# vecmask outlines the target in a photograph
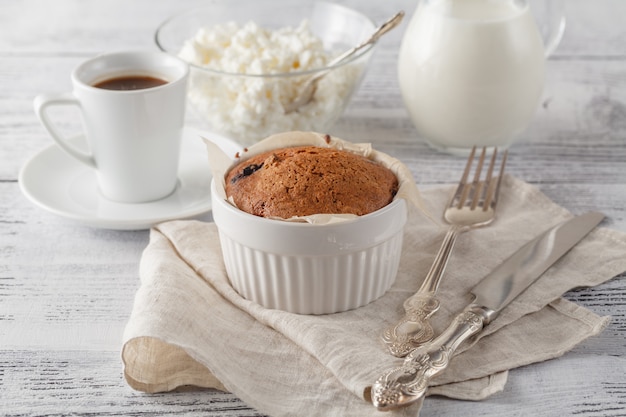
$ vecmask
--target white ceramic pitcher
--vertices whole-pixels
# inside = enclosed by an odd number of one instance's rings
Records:
[[[398,74],[403,99],[420,137],[435,148],[454,153],[466,153],[473,145],[508,147],[530,122],[538,105],[543,89],[545,60],[556,48],[563,34],[565,23],[561,2],[545,0],[542,5],[547,29],[542,37],[528,0],[421,0],[405,32],[400,50]]]

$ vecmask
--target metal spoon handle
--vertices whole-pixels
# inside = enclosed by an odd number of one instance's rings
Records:
[[[401,21],[405,13],[402,10],[381,25],[371,34],[369,38],[364,41],[360,44],[344,52],[332,60],[327,65],[327,69],[319,72],[315,75],[310,77],[303,84],[299,93],[293,101],[284,104],[285,115],[298,110],[302,106],[310,102],[316,90],[318,80],[322,78],[332,70],[334,66],[350,57],[357,52],[366,46],[371,44],[378,40],[381,36],[397,26]]]
[[[402,10],[382,24],[371,34],[369,38],[364,41],[360,44],[344,52],[329,62],[328,66],[333,66],[351,56],[366,46],[375,42],[383,35],[388,32],[392,29],[396,27],[402,20],[405,14]]]
[[[369,38],[365,40],[360,44],[344,52],[330,61],[327,65],[329,68],[347,59],[363,48],[377,41],[380,37],[394,28],[401,22],[405,14],[405,11],[401,11],[382,24],[371,34]],[[313,84],[319,79],[326,75],[329,70],[320,72],[307,81],[308,85]]]
[[[416,348],[430,341],[434,337],[434,332],[429,321],[431,316],[439,309],[440,303],[436,296],[437,290],[458,236],[467,229],[459,226],[451,226],[448,230],[434,261],[424,281],[418,291],[404,302],[405,315],[401,320],[385,329],[382,335],[382,339],[391,354],[397,357],[403,357]]]

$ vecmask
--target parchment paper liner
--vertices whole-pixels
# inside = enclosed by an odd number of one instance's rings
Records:
[[[349,151],[363,156],[380,163],[390,169],[397,176],[399,183],[399,189],[394,199],[402,198],[427,216],[431,218],[426,209],[415,181],[408,167],[398,160],[385,153],[376,150],[368,143],[352,143],[336,137],[315,132],[307,132],[293,131],[273,135],[263,140],[235,155],[227,155],[215,144],[208,139],[204,139],[207,149],[207,153],[218,196],[228,201],[236,207],[232,199],[228,199],[225,192],[225,175],[235,164],[267,151],[288,147],[305,146],[310,145]],[[348,220],[357,216],[350,214],[316,214],[308,216],[296,217],[279,220],[305,222],[313,224],[324,224]]]

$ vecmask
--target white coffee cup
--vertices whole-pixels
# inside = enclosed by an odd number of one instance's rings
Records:
[[[176,189],[180,145],[184,123],[186,92],[189,69],[187,64],[178,58],[162,52],[142,51],[130,51],[104,54],[88,60],[78,66],[71,74],[73,91],[69,93],[38,95],[33,102],[37,116],[59,146],[71,156],[95,170],[100,191],[105,198],[122,203],[140,203],[161,199],[172,193]],[[73,105],[80,107],[89,152],[85,153],[73,146],[52,122],[47,111],[50,106]],[[129,77],[150,77],[166,81],[161,85],[147,88],[123,90],[112,90],[94,86],[106,80],[121,79]]]

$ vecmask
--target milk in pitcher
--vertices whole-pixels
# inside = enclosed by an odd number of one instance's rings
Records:
[[[531,120],[540,98],[543,86],[545,57],[543,42],[526,2],[510,0],[427,0],[420,3],[405,33],[399,55],[399,80],[403,98],[412,120],[422,138],[436,148],[461,152],[472,146],[508,146]]]

